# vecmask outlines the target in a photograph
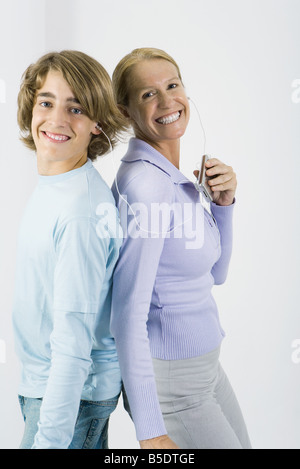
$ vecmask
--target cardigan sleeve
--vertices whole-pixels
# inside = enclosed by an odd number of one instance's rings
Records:
[[[211,203],[211,210],[213,215],[216,220],[220,234],[221,252],[220,257],[213,267],[211,272],[214,278],[215,284],[219,285],[225,282],[227,275],[232,252],[233,232],[233,214],[235,203],[235,198],[233,204],[226,206],[220,206],[214,203]]]
[[[164,244],[164,238],[169,226],[163,226],[159,235],[157,231],[152,232],[149,217],[151,210],[151,204],[163,201],[171,204],[173,200],[172,182],[168,182],[168,177],[160,171],[155,171],[155,178],[151,177],[151,168],[144,173],[139,175],[126,184],[125,189],[127,204],[121,198],[119,206],[121,223],[124,233],[126,234],[115,271],[113,282],[112,309],[111,330],[115,338],[122,375],[138,440],[150,439],[167,433],[165,427],[158,399],[150,350],[147,327],[148,314],[157,271]],[[132,213],[134,210],[135,218]]]

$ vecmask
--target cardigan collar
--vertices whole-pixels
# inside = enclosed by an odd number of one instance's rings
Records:
[[[129,146],[127,152],[121,160],[127,162],[142,161],[146,161],[156,166],[169,175],[173,183],[179,184],[188,183],[192,182],[185,176],[165,157],[150,145],[144,141],[136,138],[131,138],[129,142]]]

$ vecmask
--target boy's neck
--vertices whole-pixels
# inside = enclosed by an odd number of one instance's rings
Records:
[[[65,173],[74,170],[83,166],[87,161],[87,156],[86,154],[80,157],[76,157],[61,161],[52,161],[46,160],[42,158],[37,154],[37,164],[38,174],[42,176],[53,176]]]

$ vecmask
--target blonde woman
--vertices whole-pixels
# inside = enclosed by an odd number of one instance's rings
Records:
[[[107,429],[110,415],[116,407],[121,388],[121,377],[114,340],[109,330],[112,274],[119,252],[122,236],[118,228],[118,215],[110,189],[93,166],[92,162],[111,148],[101,129],[106,133],[114,146],[118,133],[123,129],[123,119],[114,102],[111,81],[105,69],[94,59],[79,51],[61,51],[47,54],[28,67],[23,77],[18,98],[18,120],[24,144],[37,154],[38,183],[27,205],[20,228],[13,313],[16,347],[22,369],[19,391],[19,399],[25,423],[25,429],[20,449],[96,449],[107,448]]]
[[[138,439],[142,448],[188,448],[233,449],[250,448],[249,436],[237,400],[219,361],[220,348],[224,335],[219,318],[218,310],[211,291],[213,285],[223,283],[226,278],[232,247],[232,216],[235,202],[236,178],[233,169],[214,157],[206,163],[206,176],[215,176],[209,182],[214,197],[209,211],[205,210],[193,183],[180,172],[180,141],[188,125],[190,113],[189,104],[178,65],[166,52],[156,49],[136,49],[121,60],[114,71],[113,82],[116,99],[135,135],[130,141],[127,153],[123,158],[112,190],[119,208],[122,225],[126,235],[114,276],[112,319],[112,331],[116,341],[124,383]]]

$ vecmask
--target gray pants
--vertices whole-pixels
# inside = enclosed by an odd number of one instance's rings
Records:
[[[167,431],[170,438],[182,449],[252,449],[245,423],[237,400],[228,379],[219,362],[220,348],[202,356],[184,360],[165,361],[165,360],[153,359],[158,395]]]

